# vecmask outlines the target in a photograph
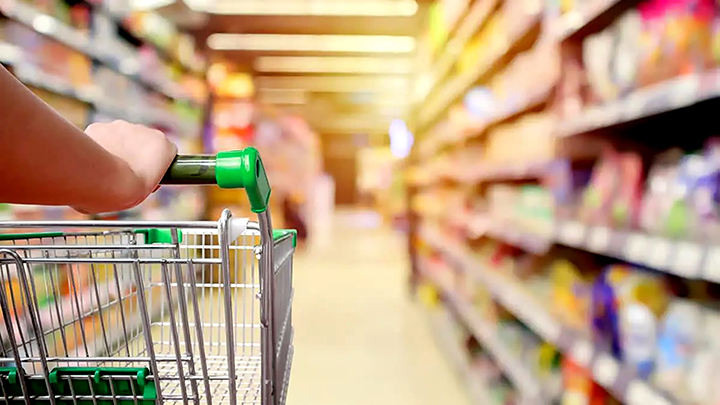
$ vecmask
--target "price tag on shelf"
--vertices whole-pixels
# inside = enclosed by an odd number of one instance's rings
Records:
[[[610,389],[617,378],[619,370],[619,363],[613,358],[606,354],[600,354],[596,360],[592,368],[593,375],[598,383],[605,388]]]
[[[583,240],[585,233],[586,228],[583,224],[576,221],[568,221],[561,224],[560,229],[560,238],[563,243],[573,246],[577,246],[581,244]]]
[[[705,262],[704,267],[704,278],[708,280],[716,282],[720,282],[720,246],[714,246],[709,248]]]
[[[639,234],[632,234],[632,233],[628,235],[626,246],[625,255],[628,260],[636,262],[642,262],[647,257],[648,253],[647,249],[648,247],[648,239],[645,235]]]
[[[650,238],[648,244],[648,255],[645,261],[647,263],[651,266],[660,269],[666,269],[670,264],[670,256],[672,245],[669,239],[661,237]]]
[[[591,228],[590,235],[588,242],[588,248],[593,251],[598,253],[607,251],[609,247],[610,241],[611,231],[606,227],[595,227]]]
[[[652,389],[648,384],[640,380],[632,380],[629,385],[625,397],[625,402],[629,405],[672,405],[672,403]]]
[[[696,277],[701,271],[700,267],[703,256],[703,249],[701,245],[690,242],[681,242],[676,244],[676,251],[672,268],[675,273],[683,277]]]
[[[591,344],[587,341],[581,339],[576,341],[573,345],[570,354],[573,360],[581,366],[584,367],[588,367],[590,363],[592,357],[593,351]]]

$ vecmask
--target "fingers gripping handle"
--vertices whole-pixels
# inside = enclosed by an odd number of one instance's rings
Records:
[[[217,156],[199,155],[178,155],[172,163],[162,180],[160,184],[217,184],[220,188],[230,189],[245,188],[251,205],[252,211],[257,213],[266,211],[271,190],[262,161],[256,149],[251,147],[242,150],[219,152]]]

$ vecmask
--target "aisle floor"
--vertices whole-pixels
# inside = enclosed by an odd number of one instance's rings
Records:
[[[295,338],[295,355],[287,405],[466,405],[468,401],[464,387],[438,348],[422,310],[408,298],[406,284],[407,262],[404,236],[382,227],[368,227],[368,215],[347,212],[335,216],[331,236],[326,243],[312,247],[297,255],[294,265],[295,289],[294,312]]]

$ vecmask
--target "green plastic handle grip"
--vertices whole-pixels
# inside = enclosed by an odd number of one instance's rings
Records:
[[[163,178],[160,184],[215,184],[222,188],[229,189],[245,188],[251,205],[252,211],[257,213],[264,212],[267,208],[271,190],[263,164],[258,152],[255,148],[249,147],[241,150],[220,152],[215,156],[209,155],[178,155],[171,164]]]

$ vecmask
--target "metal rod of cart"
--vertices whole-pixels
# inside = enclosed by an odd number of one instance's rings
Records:
[[[262,162],[255,148],[210,156],[178,156],[163,180],[163,184],[215,184],[225,188],[245,188],[257,222],[235,217],[226,209],[218,221],[84,221],[0,222],[0,403],[99,404],[144,405],[162,403],[284,405],[293,355],[292,300],[292,259],[297,237],[293,231],[273,230],[268,205],[270,189]]]

